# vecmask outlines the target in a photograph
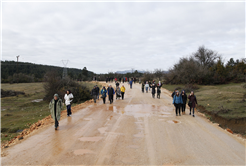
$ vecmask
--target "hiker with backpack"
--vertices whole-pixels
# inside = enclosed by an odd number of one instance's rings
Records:
[[[104,105],[105,103],[105,102],[107,95],[107,91],[105,87],[106,86],[104,86],[101,91],[101,95],[103,96],[101,96],[103,100]]]
[[[177,90],[173,98],[173,103],[176,109],[175,108],[176,112],[176,116],[178,116],[178,112],[180,117],[181,116],[180,107],[183,102],[182,100],[182,96],[179,94],[179,90],[178,92]]]
[[[60,118],[63,105],[62,100],[60,99],[58,94],[55,94],[54,97],[49,104],[49,108],[51,113],[51,117],[55,120],[55,129],[56,131],[59,126],[59,122]]]
[[[67,116],[70,117],[72,113],[71,110],[71,104],[74,97],[70,90],[67,90],[67,92],[64,97],[65,102],[67,109]]]
[[[188,115],[191,115],[191,111],[193,108],[193,117],[195,117],[194,112],[194,108],[196,107],[197,101],[196,96],[195,96],[193,91],[191,91],[190,95],[188,97],[189,101],[188,104],[190,108],[190,114]]]
[[[181,94],[183,103],[181,105],[182,110],[182,114],[185,114],[186,104],[187,100],[187,96],[184,90],[182,90]]]

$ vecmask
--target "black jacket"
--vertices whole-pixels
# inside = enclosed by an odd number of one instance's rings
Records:
[[[187,96],[185,92],[184,95],[181,93],[183,104],[186,104],[187,100]]]
[[[91,94],[92,95],[97,95],[97,89],[95,88],[93,88]]]

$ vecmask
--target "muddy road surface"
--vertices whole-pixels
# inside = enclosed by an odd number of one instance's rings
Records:
[[[101,99],[95,104],[90,104],[85,108],[75,113],[71,117],[61,120],[59,129],[55,131],[52,125],[23,140],[19,143],[9,148],[5,149],[6,156],[1,158],[2,165],[245,165],[245,141],[213,124],[202,116],[197,114],[195,118],[187,114],[190,110],[186,110],[186,115],[176,117],[169,92],[162,88],[161,99],[153,99],[150,93],[142,93],[141,88],[139,84],[134,84],[132,89],[125,83],[126,89],[125,100],[116,100],[114,95],[114,103],[110,105],[109,101],[104,105]]]

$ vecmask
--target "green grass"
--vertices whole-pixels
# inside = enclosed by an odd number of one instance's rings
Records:
[[[45,96],[45,92],[43,87],[43,83],[22,83],[20,84],[1,84],[1,89],[6,90],[24,91],[27,94],[17,96],[2,98],[1,101],[1,139],[2,143],[10,140],[14,137],[18,135],[17,130],[22,130],[29,127],[29,124],[32,124],[45,117],[51,114],[50,113],[48,106],[49,103],[45,101],[38,102],[31,102],[36,99],[41,99]],[[80,83],[91,89],[95,84],[91,82],[84,82]],[[77,103],[72,106],[78,105]],[[99,88],[101,86],[98,84]]]
[[[245,98],[244,94],[245,96],[246,89],[242,87],[246,84],[244,83],[229,83],[231,84],[217,85],[212,86],[210,85],[207,86],[203,85],[198,85],[199,89],[195,91],[195,94],[197,98],[198,102],[199,105],[204,106],[206,110],[216,112],[220,110],[221,109],[227,109],[232,110],[227,113],[225,113],[219,112],[218,114],[223,117],[228,119],[233,118],[242,117],[246,117],[246,102],[241,101]],[[184,89],[184,85],[163,85],[162,87],[172,91],[177,87],[178,87],[182,88],[178,90]]]

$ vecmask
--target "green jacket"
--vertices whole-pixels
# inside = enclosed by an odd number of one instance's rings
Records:
[[[59,98],[57,103],[56,110],[56,117],[58,122],[60,119],[60,117],[63,105],[62,107],[62,100],[60,99]],[[54,110],[54,106],[55,102],[54,99],[52,99],[49,105],[49,108],[51,113],[51,117],[55,120]]]

